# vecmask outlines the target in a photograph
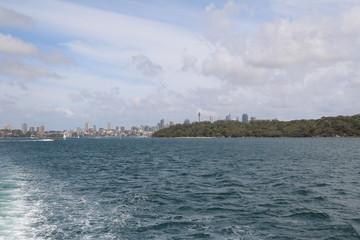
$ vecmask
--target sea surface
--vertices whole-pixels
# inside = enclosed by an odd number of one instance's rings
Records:
[[[198,139],[105,139],[71,139],[49,142],[26,139],[0,139],[0,240],[43,239],[105,239],[220,239],[360,239],[360,138],[323,138],[319,139],[284,138]]]

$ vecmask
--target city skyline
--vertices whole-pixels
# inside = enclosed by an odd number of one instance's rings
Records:
[[[207,121],[212,122],[219,120],[229,120],[240,121],[240,117],[231,118],[231,114],[223,117],[224,118],[218,117],[216,120],[212,114],[206,119],[200,119],[200,112],[197,114],[198,120],[191,121],[187,118],[180,122],[175,122],[171,120],[165,121],[164,117],[156,123],[152,124],[144,124],[128,126],[129,127],[119,124],[115,124],[111,121],[107,121],[104,125],[99,125],[93,124],[89,121],[85,121],[83,124],[83,127],[79,126],[74,126],[70,128],[66,129],[46,129],[46,131],[64,131],[77,129],[81,129],[86,132],[91,129],[95,131],[99,129],[108,130],[114,130],[118,128],[130,129],[134,127],[145,126],[150,127],[148,126],[157,127],[159,129],[170,126],[176,124],[185,124],[193,122]],[[15,126],[9,123],[3,124],[1,129],[10,130],[22,130],[22,132],[28,132],[26,131],[35,132],[39,130],[34,130],[40,128],[44,129],[46,125],[42,124],[38,125],[30,124],[23,122],[20,127]],[[244,121],[244,115],[248,116],[249,115],[243,112],[241,122],[248,122],[247,117]],[[257,118],[253,116],[251,117],[254,121]]]
[[[47,1],[37,0],[2,0],[0,6],[0,124],[19,126],[24,122],[34,126],[44,125],[49,129],[69,129],[89,121],[93,125],[108,128],[107,121],[117,122],[126,127],[156,124],[162,117],[181,124],[186,117],[192,122],[212,117],[216,120],[228,115],[242,118],[241,111],[261,119],[280,119],[286,121],[296,119],[317,119],[323,116],[354,115],[359,113],[360,71],[359,52],[360,4],[357,0],[304,0],[282,1],[276,0],[262,1],[258,0],[150,1],[106,0],[102,1],[58,0]]]

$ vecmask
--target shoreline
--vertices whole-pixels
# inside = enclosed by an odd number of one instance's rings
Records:
[[[278,138],[299,138],[312,139],[314,138],[319,139],[338,138],[360,138],[360,136],[344,136],[326,137],[317,136],[311,137],[287,137],[283,136],[281,137],[152,137],[150,138],[168,139],[232,139],[251,138],[269,138],[273,139]]]

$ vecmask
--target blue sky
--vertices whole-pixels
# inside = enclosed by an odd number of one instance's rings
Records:
[[[234,118],[246,113],[259,119],[276,119],[283,120],[319,118],[323,116],[350,115],[359,113],[360,68],[359,63],[360,51],[360,4],[354,0],[298,0],[286,0],[252,1],[248,0],[218,1],[201,0],[197,1],[132,1],[128,0],[112,1],[76,1],[5,0],[0,3],[0,126],[7,124],[18,129],[24,121],[30,126],[45,125],[48,130],[53,129],[61,130],[84,126],[86,121],[104,128],[109,120],[115,126],[154,125],[161,119],[182,123],[185,119],[196,120],[198,111],[202,113],[202,119],[207,120],[211,115],[216,119],[222,119],[229,114]]]

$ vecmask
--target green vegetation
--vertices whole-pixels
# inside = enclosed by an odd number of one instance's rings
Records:
[[[352,116],[322,117],[321,119],[311,120],[297,120],[289,121],[267,120],[255,120],[248,123],[244,123],[236,121],[229,121],[221,120],[213,123],[207,122],[196,122],[189,124],[179,124],[156,131],[153,135],[153,137],[230,137],[234,138],[243,137],[360,137],[360,114]]]

